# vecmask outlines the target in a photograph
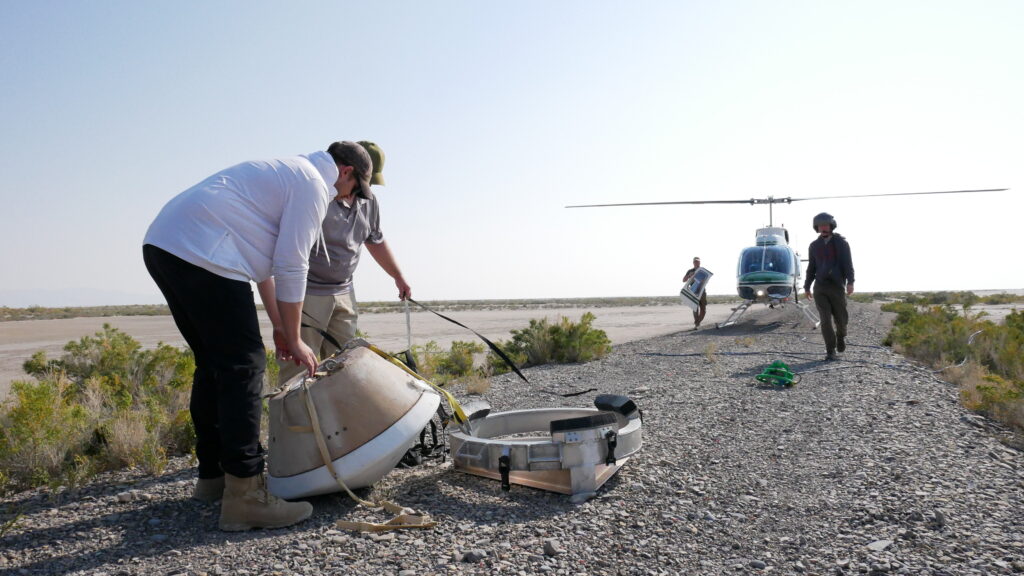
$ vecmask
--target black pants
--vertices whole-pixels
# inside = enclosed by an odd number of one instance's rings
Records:
[[[190,411],[197,435],[196,451],[199,478],[216,478],[225,472],[238,477],[250,477],[262,472],[264,467],[264,450],[260,443],[261,396],[266,360],[265,349],[260,333],[252,289],[248,282],[226,279],[185,261],[148,243],[142,248],[145,265],[164,296],[179,330],[194,353],[196,363],[190,405]]]
[[[837,337],[845,339],[847,332],[848,317],[847,308],[847,300],[845,288],[831,282],[815,282],[813,291],[814,301],[821,320],[821,329],[827,352],[836,352]]]

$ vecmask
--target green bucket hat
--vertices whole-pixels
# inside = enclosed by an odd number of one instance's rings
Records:
[[[382,172],[385,158],[382,150],[376,143],[369,141],[361,141],[357,142],[367,151],[372,160],[372,173],[370,179],[370,184],[384,186],[384,180]]]

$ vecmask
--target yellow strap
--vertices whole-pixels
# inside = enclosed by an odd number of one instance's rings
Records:
[[[319,452],[328,471],[340,487],[356,502],[366,507],[383,509],[398,515],[388,522],[383,524],[364,522],[337,521],[336,526],[346,529],[377,532],[401,529],[418,529],[431,528],[437,524],[426,514],[417,514],[412,510],[388,501],[374,502],[368,501],[359,497],[350,490],[336,471],[320,427],[319,419],[309,391],[309,381],[303,381],[302,391],[311,422],[312,428]]]
[[[399,367],[412,376],[429,384],[432,388],[443,396],[447,401],[452,410],[458,424],[462,424],[469,421],[461,406],[452,394],[431,382],[411,369],[393,356],[371,344],[367,343],[369,349]]]

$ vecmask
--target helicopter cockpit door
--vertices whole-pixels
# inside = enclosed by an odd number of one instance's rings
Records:
[[[692,277],[685,283],[680,292],[680,296],[683,303],[695,311],[699,309],[699,302],[709,280],[713,273],[703,267],[699,267],[694,273]]]

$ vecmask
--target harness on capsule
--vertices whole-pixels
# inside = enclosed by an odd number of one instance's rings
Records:
[[[362,499],[349,489],[336,471],[328,452],[315,407],[308,392],[308,382],[304,379],[302,384],[305,391],[306,406],[312,423],[312,431],[326,468],[338,485],[354,500],[365,507],[383,509],[397,515],[387,523],[356,522],[340,520],[334,524],[338,527],[352,530],[377,532],[393,530],[433,528],[437,523],[427,514],[417,514],[413,510],[388,501],[375,502]],[[409,347],[405,352],[406,362],[366,342],[368,349],[431,387],[446,401],[450,412],[439,407],[443,435],[449,421],[454,420],[460,427],[468,425],[470,418],[453,395],[448,391],[417,373],[412,352],[409,310],[406,303],[406,313]],[[415,301],[407,299],[428,311],[471,331],[484,341],[524,381],[529,382],[506,354],[497,346],[474,330]],[[436,425],[431,421],[431,433],[434,445],[428,448],[425,442],[426,431],[421,432],[420,444],[412,449],[423,455],[444,455],[444,442],[438,442]],[[301,323],[302,327],[312,328],[340,351],[344,347],[322,327]],[[303,310],[305,316],[314,319],[310,314]]]

